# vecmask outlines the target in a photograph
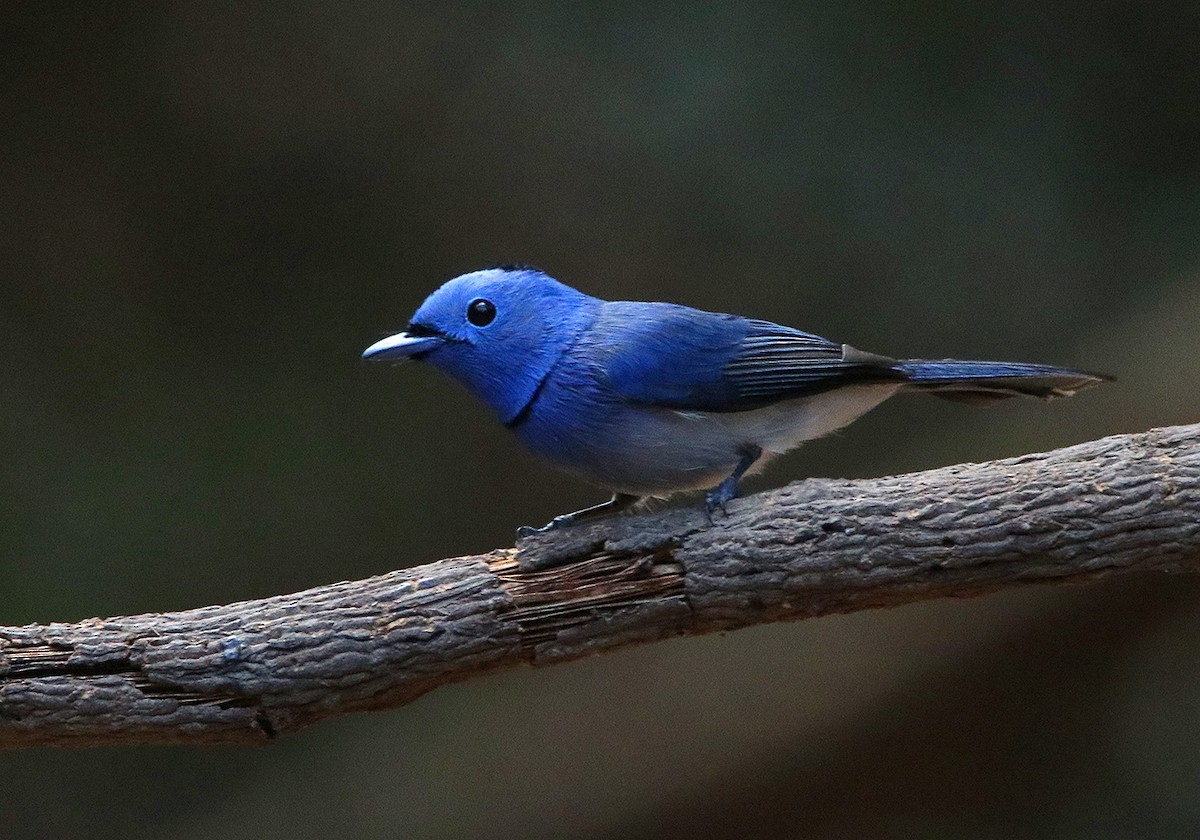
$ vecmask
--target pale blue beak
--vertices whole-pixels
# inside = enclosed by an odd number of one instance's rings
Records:
[[[362,354],[363,359],[375,361],[404,361],[425,353],[443,344],[445,339],[437,335],[411,335],[405,331],[383,339],[369,346]]]

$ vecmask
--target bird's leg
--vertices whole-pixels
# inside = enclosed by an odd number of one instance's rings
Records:
[[[524,538],[538,534],[542,534],[589,519],[619,512],[628,508],[640,500],[639,496],[617,492],[609,501],[601,503],[576,511],[557,516],[546,525],[540,528],[535,528],[531,526],[521,526],[517,531],[518,538]]]
[[[762,449],[754,445],[748,445],[740,450],[743,456],[731,474],[705,496],[705,510],[711,521],[712,514],[718,509],[725,513],[725,504],[738,494],[739,481],[746,472],[762,455]]]

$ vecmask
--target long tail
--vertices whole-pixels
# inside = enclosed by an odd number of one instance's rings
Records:
[[[1017,396],[1026,396],[1048,399],[1071,396],[1080,391],[1112,379],[1107,376],[1048,365],[983,361],[946,360],[901,360],[893,368],[904,374],[911,387],[943,398],[970,403],[985,403]]]

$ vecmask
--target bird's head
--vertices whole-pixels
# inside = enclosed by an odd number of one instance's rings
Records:
[[[447,282],[429,296],[412,317],[406,330],[376,342],[364,351],[363,358],[373,360],[425,360],[454,377],[497,412],[502,422],[512,421],[528,403],[549,370],[593,318],[599,301],[560,283],[539,270],[522,266],[504,266],[467,273]]]

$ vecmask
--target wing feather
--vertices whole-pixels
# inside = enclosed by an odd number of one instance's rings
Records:
[[[587,351],[598,360],[603,380],[621,397],[630,401],[683,410],[723,412],[744,411],[854,383],[900,381],[905,378],[890,359],[861,352],[812,334],[769,322],[701,311],[671,304],[609,302],[589,332]]]

